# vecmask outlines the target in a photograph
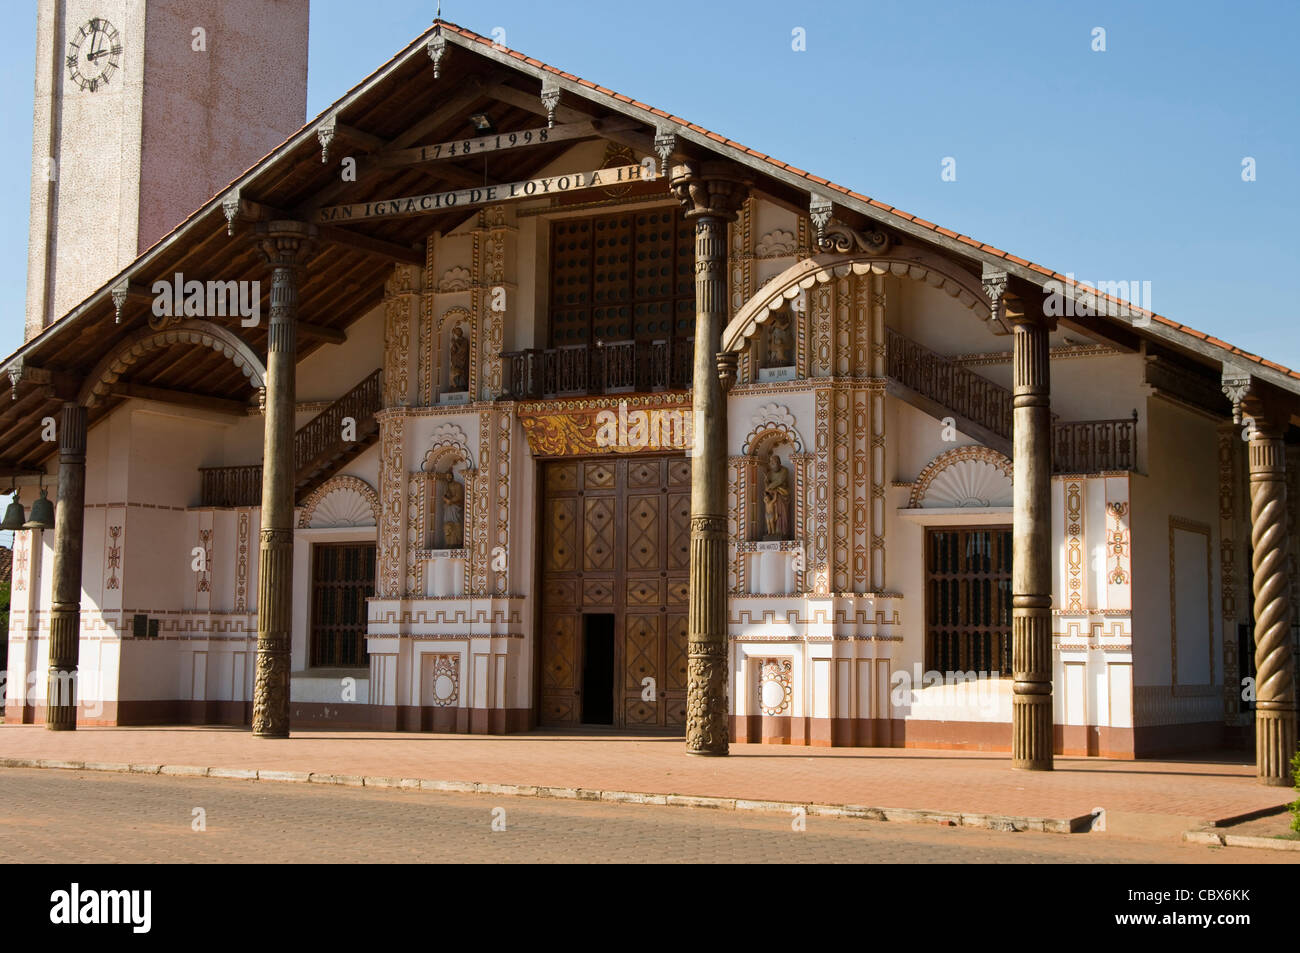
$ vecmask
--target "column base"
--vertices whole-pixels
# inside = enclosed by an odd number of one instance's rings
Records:
[[[1053,749],[1052,696],[1048,694],[1014,694],[1013,698],[1012,767],[1018,770],[1048,771],[1053,769]],[[1031,683],[1024,687],[1037,688],[1037,683]],[[1015,686],[1017,691],[1021,690],[1021,682]]]
[[[1291,708],[1256,708],[1256,747],[1257,779],[1259,783],[1270,786],[1289,787],[1293,784],[1291,761],[1297,749],[1297,730],[1296,711]]]

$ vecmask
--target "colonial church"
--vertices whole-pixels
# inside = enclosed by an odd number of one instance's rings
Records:
[[[3,525],[16,530],[4,721],[50,725],[247,724],[262,736],[315,726],[485,734],[586,726],[686,734],[688,750],[721,755],[734,742],[1011,750],[1017,767],[1049,768],[1054,754],[1132,758],[1257,739],[1261,780],[1282,784],[1295,742],[1296,499],[1300,374],[1136,306],[1126,282],[1098,289],[885,204],[441,20],[306,125],[307,0],[40,0],[26,341],[3,361],[12,397],[0,403],[1,463],[16,492]]]

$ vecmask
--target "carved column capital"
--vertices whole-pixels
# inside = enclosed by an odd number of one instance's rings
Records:
[[[1232,404],[1234,424],[1241,425],[1243,418],[1250,418],[1253,430],[1265,437],[1281,439],[1289,427],[1291,417],[1300,405],[1300,400],[1255,377],[1244,367],[1224,364],[1221,376],[1221,390]]]
[[[255,232],[257,247],[265,263],[274,268],[300,268],[306,265],[315,254],[319,246],[317,227],[313,224],[292,220],[281,220],[258,223]]]
[[[735,220],[748,193],[749,184],[732,165],[719,162],[688,162],[674,165],[671,171],[670,187],[682,206],[686,218],[713,217],[728,222]]]

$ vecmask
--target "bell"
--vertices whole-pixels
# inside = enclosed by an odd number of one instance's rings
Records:
[[[40,492],[40,498],[33,503],[30,520],[23,524],[22,529],[35,529],[42,530],[54,528],[54,508],[52,503],[48,500],[46,491],[42,488]]]
[[[12,531],[21,530],[26,519],[25,509],[19,501],[18,495],[15,493],[5,512],[3,520],[0,524],[0,530],[7,530]]]

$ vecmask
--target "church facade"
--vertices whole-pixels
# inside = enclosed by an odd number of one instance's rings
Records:
[[[68,669],[56,617],[75,619],[76,724],[250,723],[262,680],[285,676],[290,725],[490,733],[595,725],[682,733],[691,719],[699,525],[701,467],[717,473],[725,540],[707,578],[725,594],[725,720],[732,741],[1013,750],[1021,695],[1043,699],[1054,753],[1133,758],[1250,738],[1258,696],[1295,740],[1297,374],[1087,286],[788,166],[686,122],[441,22],[332,106],[195,208],[176,208],[176,228],[111,271],[52,296],[68,305],[4,362],[14,396],[0,417],[19,500],[28,510],[56,482],[60,521],[81,493],[81,526],[16,531],[5,721],[47,720],[55,670]],[[270,599],[284,607],[285,664],[258,669]],[[262,509],[273,483],[289,504],[277,525]],[[1018,626],[1031,609],[1042,622],[1042,650]],[[719,385],[720,411],[700,406],[702,379]],[[718,318],[718,346],[701,347],[705,314]],[[1044,554],[1038,567],[1015,560],[1022,546]]]

